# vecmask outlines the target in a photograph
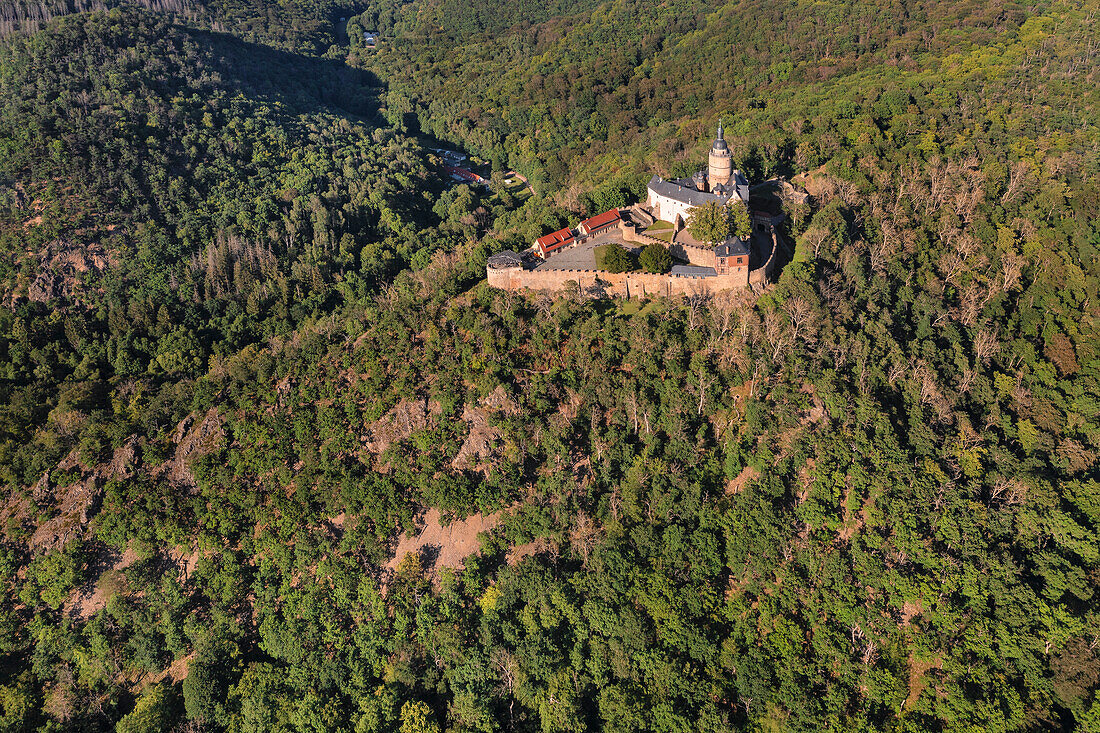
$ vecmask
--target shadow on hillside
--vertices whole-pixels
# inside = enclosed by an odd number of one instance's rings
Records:
[[[124,49],[145,59],[148,65],[139,82],[150,86],[169,99],[179,94],[236,93],[262,102],[279,103],[295,114],[329,111],[338,115],[374,119],[378,109],[378,97],[383,88],[375,74],[349,67],[343,60],[313,56],[247,40],[233,34],[189,25],[174,14],[129,7],[106,11],[63,13],[43,23],[38,33],[47,35],[42,43],[68,55],[76,53],[76,66],[67,75],[79,74],[80,61],[92,63],[84,47],[99,42],[105,51],[117,53]]]
[[[372,73],[350,67],[340,60],[302,55],[239,39],[231,34],[194,29],[186,26],[177,27],[207,47],[216,58],[215,71],[223,84],[243,94],[280,102],[301,114],[325,110],[365,118],[374,118],[378,109],[378,96],[383,90],[380,80]]]

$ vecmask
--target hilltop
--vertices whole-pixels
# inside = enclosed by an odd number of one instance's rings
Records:
[[[1089,8],[1066,3],[728,2],[385,0],[347,6],[309,0],[90,10],[79,3],[13,4],[0,53],[0,722],[3,730],[424,731],[1087,730],[1100,724],[1097,589],[1100,584],[1100,356],[1098,28]],[[489,257],[646,200],[649,183],[691,180],[714,148],[727,151],[701,183],[712,193],[726,164],[774,191],[791,260],[751,298],[740,291],[620,300],[497,291],[483,282]],[[478,172],[452,180],[463,154]]]

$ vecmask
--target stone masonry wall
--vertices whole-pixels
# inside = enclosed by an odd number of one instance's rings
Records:
[[[626,273],[611,273],[593,270],[525,270],[521,268],[488,269],[488,284],[493,287],[514,291],[525,289],[536,290],[564,290],[568,281],[576,282],[583,288],[600,288],[608,296],[628,297],[667,296],[699,294],[711,294],[724,291],[743,289],[748,286],[748,270],[743,267],[728,275],[704,278],[677,277],[666,274]]]
[[[666,247],[673,256],[688,261],[691,265],[714,268],[716,263],[713,248],[693,246],[682,243],[673,243],[639,232],[633,224],[628,222],[620,222],[620,232],[624,241],[646,244],[655,243]]]
[[[715,268],[716,264],[716,260],[713,248],[695,246],[682,243],[674,243],[667,246],[672,255],[681,259],[685,259],[692,265],[706,267]]]
[[[562,270],[529,270],[519,267],[495,269],[487,267],[487,281],[490,286],[508,291],[535,290],[563,291],[570,281],[578,283],[583,289],[596,288],[608,296],[627,297],[666,296],[716,293],[765,284],[774,274],[778,244],[777,238],[773,231],[773,249],[764,265],[750,272],[747,267],[734,267],[728,275],[703,278],[678,277],[667,274],[627,273],[612,273],[590,269]],[[620,223],[620,231],[625,242],[656,242],[667,246],[674,255],[699,266],[714,267],[715,257],[712,249],[690,246],[679,243],[670,245],[666,242],[640,233],[630,223]]]
[[[764,285],[767,281],[773,277],[776,263],[776,258],[779,246],[777,235],[773,229],[772,234],[773,246],[768,258],[764,265],[752,271],[749,276],[749,283],[753,285]]]

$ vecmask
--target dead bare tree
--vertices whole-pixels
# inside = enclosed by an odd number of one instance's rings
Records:
[[[596,548],[602,535],[602,530],[594,519],[582,511],[578,511],[576,522],[570,534],[570,538],[573,548],[581,555],[583,568],[588,569],[588,563],[591,552]]]
[[[736,320],[735,316],[739,308],[738,302],[730,293],[726,292],[718,295],[710,299],[709,306],[711,321],[720,337],[725,337],[731,330]]]
[[[756,336],[759,330],[760,322],[759,318],[753,310],[746,310],[742,315],[738,322],[738,330],[742,344],[751,345],[756,342]]]
[[[804,232],[802,236],[804,241],[813,252],[814,259],[819,259],[821,250],[824,244],[829,239],[829,231],[823,227],[812,227]]]
[[[957,310],[958,321],[971,328],[977,324],[983,303],[982,291],[983,291],[982,285],[976,281],[971,281],[964,289],[961,296],[959,308]]]
[[[1026,501],[1028,490],[1026,485],[1018,479],[1008,479],[1004,477],[996,477],[990,492],[991,503],[997,503],[1004,507],[1021,505]]]
[[[1021,278],[1024,265],[1026,264],[1025,258],[1014,251],[1010,251],[1003,254],[1001,260],[1001,287],[1004,292],[1010,291],[1017,285]]]
[[[903,360],[900,359],[893,361],[887,373],[888,383],[892,386],[896,384],[904,375],[908,367],[908,366]]]
[[[635,434],[638,434],[639,428],[639,414],[637,393],[636,390],[630,390],[628,401],[628,403],[631,408],[632,413],[633,429]]]
[[[973,385],[973,382],[977,375],[976,371],[970,368],[964,368],[958,382],[958,388],[960,393],[968,393]]]
[[[375,299],[377,303],[387,311],[392,311],[396,305],[400,295],[397,287],[393,282],[381,284],[379,292]]]
[[[714,382],[713,377],[708,378],[708,376],[705,369],[701,367],[698,376],[698,387],[699,399],[697,407],[697,415],[701,415],[704,407],[707,388]]]
[[[789,348],[791,341],[791,334],[781,314],[777,311],[769,309],[765,313],[763,323],[763,335],[771,350],[771,359],[773,363],[778,363],[780,356]]]
[[[998,328],[987,326],[979,330],[974,339],[974,348],[975,354],[979,362],[984,364],[988,364],[991,358],[996,355],[1000,349]]]
[[[872,267],[875,271],[881,273],[885,272],[886,266],[902,246],[903,241],[897,230],[890,221],[882,221],[882,237],[873,239],[869,244],[868,248]]]
[[[810,344],[815,343],[817,339],[816,335],[808,327],[817,315],[808,300],[801,296],[795,296],[784,301],[783,308],[791,323],[791,339],[797,342],[800,338]]]
[[[1022,198],[1030,181],[1033,176],[1031,165],[1025,161],[1019,161],[1013,166],[1005,192],[1001,198],[1001,205],[1009,205]]]
[[[511,698],[509,702],[509,714],[511,719],[514,697],[520,673],[520,667],[513,654],[503,647],[495,647],[490,656],[490,661],[497,675],[498,683],[497,691],[499,696]]]
[[[688,308],[688,328],[695,331],[702,323],[702,316],[710,299],[706,294],[694,293],[685,297],[685,301]]]

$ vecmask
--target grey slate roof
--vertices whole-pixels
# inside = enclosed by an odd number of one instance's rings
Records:
[[[495,269],[501,268],[522,266],[524,262],[522,255],[511,250],[504,250],[487,258],[487,265]]]
[[[650,189],[659,195],[685,203],[693,207],[701,206],[706,203],[710,202],[725,203],[730,196],[721,196],[706,192],[697,190],[688,178],[671,181],[665,181],[654,175],[648,185]]]
[[[741,239],[736,236],[731,236],[714,248],[715,254],[718,257],[740,256],[749,254],[749,248]]]
[[[697,207],[709,202],[724,204],[732,198],[744,196],[743,200],[747,200],[749,194],[747,180],[738,171],[729,185],[717,187],[719,192],[707,192],[698,190],[692,180],[688,178],[665,181],[656,175],[651,178],[648,187],[659,195],[667,197],[687,204],[693,207]]]
[[[747,179],[741,170],[734,170],[731,182],[730,183],[736,190],[743,201],[748,202],[749,198],[749,185]]]
[[[687,277],[715,277],[717,274],[715,268],[689,265],[674,265],[671,269],[670,274],[674,276]]]

